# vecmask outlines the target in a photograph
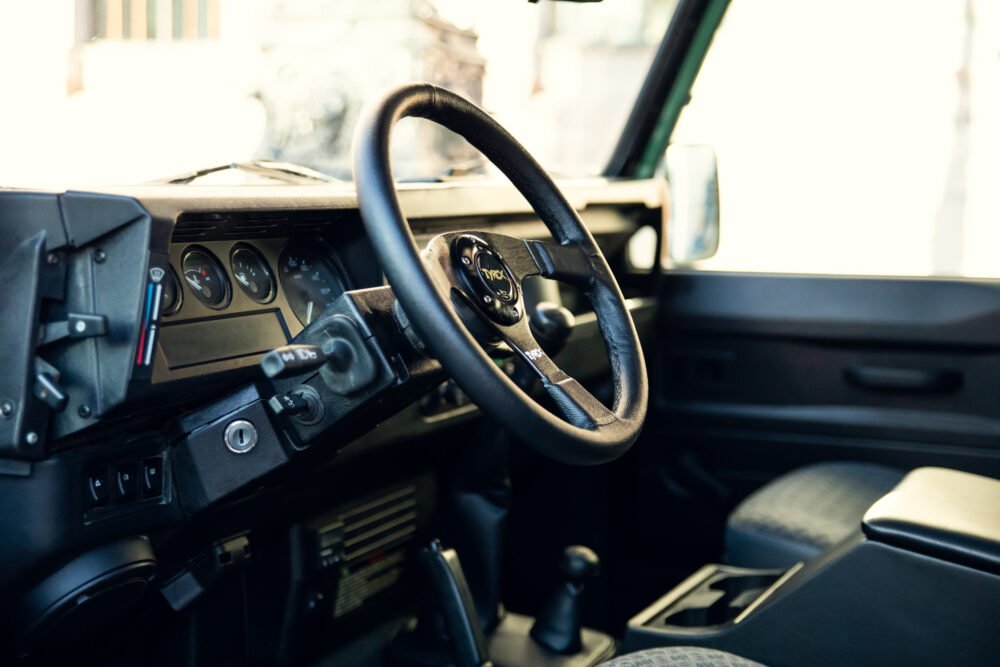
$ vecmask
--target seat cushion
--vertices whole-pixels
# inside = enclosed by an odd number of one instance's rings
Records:
[[[712,649],[695,647],[665,647],[641,651],[620,656],[608,662],[602,664],[602,667],[763,667],[761,664],[732,654]]]
[[[736,566],[763,568],[787,568],[800,561],[808,560],[837,544],[859,529],[862,516],[872,504],[891,490],[904,476],[904,471],[879,465],[853,462],[832,462],[803,467],[776,479],[752,494],[735,509],[728,519],[725,540],[725,562]]]

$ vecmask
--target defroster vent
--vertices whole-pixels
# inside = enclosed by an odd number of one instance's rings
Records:
[[[324,209],[318,210],[265,211],[186,212],[180,215],[174,228],[172,242],[179,243],[200,242],[233,239],[251,239],[275,237],[314,236],[319,235],[345,223],[360,221],[358,212],[351,209],[337,210]]]

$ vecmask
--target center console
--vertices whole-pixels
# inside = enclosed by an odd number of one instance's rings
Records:
[[[385,664],[395,667],[514,667],[525,665],[537,667],[593,667],[613,657],[616,649],[613,637],[581,626],[580,600],[586,580],[595,577],[599,568],[597,555],[584,546],[571,546],[565,550],[560,568],[565,577],[536,619],[499,609],[494,623],[484,624],[477,612],[473,594],[455,549],[444,549],[436,539],[417,556],[424,584],[420,614],[403,628],[389,646]]]
[[[896,488],[867,511],[859,532],[830,552],[784,571],[747,569],[708,564],[629,621],[624,644],[625,652],[661,646],[704,646],[732,652],[768,665],[906,664],[910,665],[993,664],[1000,651],[996,622],[1000,609],[1000,481],[952,470],[925,468],[912,471]]]

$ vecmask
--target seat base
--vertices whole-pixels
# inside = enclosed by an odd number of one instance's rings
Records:
[[[870,506],[895,487],[905,475],[904,471],[880,465],[855,462],[830,462],[803,467],[777,478],[749,496],[731,514],[727,522],[724,562],[741,567],[762,568],[788,568],[798,562],[809,560],[844,540],[860,529],[861,519]]]
[[[760,663],[729,653],[712,649],[697,647],[666,647],[646,650],[620,656],[609,662],[603,663],[602,667],[765,667]]]

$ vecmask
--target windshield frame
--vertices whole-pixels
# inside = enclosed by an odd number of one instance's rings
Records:
[[[603,172],[607,178],[650,178],[654,176],[712,41],[731,0],[680,0],[655,55],[618,141]]]

